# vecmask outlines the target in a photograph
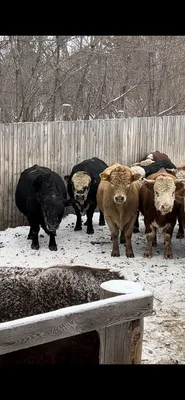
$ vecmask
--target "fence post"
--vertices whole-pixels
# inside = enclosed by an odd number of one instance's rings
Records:
[[[118,325],[114,325],[98,331],[100,338],[100,349],[99,364],[141,364],[142,349],[144,318],[139,319],[123,323]],[[100,298],[103,299],[115,296],[122,294],[136,294],[142,291],[142,287],[137,283],[125,280],[111,280],[101,284],[100,289]],[[130,313],[132,313],[132,309],[130,304]],[[127,307],[129,307],[129,303],[128,301]]]

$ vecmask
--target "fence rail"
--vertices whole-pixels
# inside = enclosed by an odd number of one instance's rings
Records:
[[[142,323],[138,334],[138,321],[142,321],[147,316],[153,315],[153,295],[145,290],[135,291],[135,287],[127,294],[124,293],[128,281],[119,281],[122,288],[122,294],[111,292],[112,297],[102,299],[89,303],[68,307],[42,314],[32,316],[11,321],[0,323],[0,355],[1,355],[55,341],[95,330],[99,331],[100,337],[100,363],[141,363],[141,358],[143,334]],[[107,281],[109,287],[115,281]],[[138,343],[140,349],[139,354],[136,348]],[[137,341],[134,334],[137,329]],[[109,292],[105,297],[110,296]]]
[[[129,165],[152,151],[158,150],[167,154],[176,165],[185,162],[185,156],[184,152],[185,144],[185,116],[165,116],[163,117],[150,117],[104,120],[82,121],[70,121],[0,124],[0,230],[24,224],[25,220],[16,208],[14,198],[15,188],[21,172],[26,168],[31,166],[36,163],[50,168],[57,172],[62,176],[69,173],[73,165],[87,158],[94,156],[102,158],[108,165],[116,161],[126,165]]]

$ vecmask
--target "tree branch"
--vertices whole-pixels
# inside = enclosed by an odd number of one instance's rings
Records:
[[[101,112],[111,104],[121,99],[122,98],[131,91],[139,85],[137,84],[135,85],[122,94],[116,98],[112,100],[109,101],[100,111],[96,114],[94,119],[95,119],[99,116]]]

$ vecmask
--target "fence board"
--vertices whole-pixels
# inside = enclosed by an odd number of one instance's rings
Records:
[[[10,352],[35,346],[79,334],[102,329],[106,327],[137,319],[143,318],[153,314],[153,295],[146,291],[141,292],[118,296],[103,300],[94,301],[94,302],[69,307],[46,313],[2,323],[0,325],[0,354],[5,354]]]
[[[94,156],[100,157],[109,165],[114,162],[119,162],[126,165],[130,165],[152,151],[158,150],[168,154],[169,157],[177,166],[185,162],[185,156],[184,152],[185,144],[185,116],[166,116],[162,117],[148,117],[119,119],[84,121],[69,121],[47,122],[0,124],[0,230],[24,224],[25,220],[16,208],[14,197],[15,190],[21,171],[31,166],[35,163],[51,168],[63,176],[70,173],[73,165],[87,158]]]

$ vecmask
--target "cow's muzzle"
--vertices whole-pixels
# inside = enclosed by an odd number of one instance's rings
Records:
[[[114,196],[114,202],[118,204],[123,204],[126,200],[126,196],[122,196],[118,195],[120,196]]]
[[[168,213],[172,212],[173,207],[169,205],[164,204],[160,207],[159,211],[160,211],[162,215],[164,215]]]

